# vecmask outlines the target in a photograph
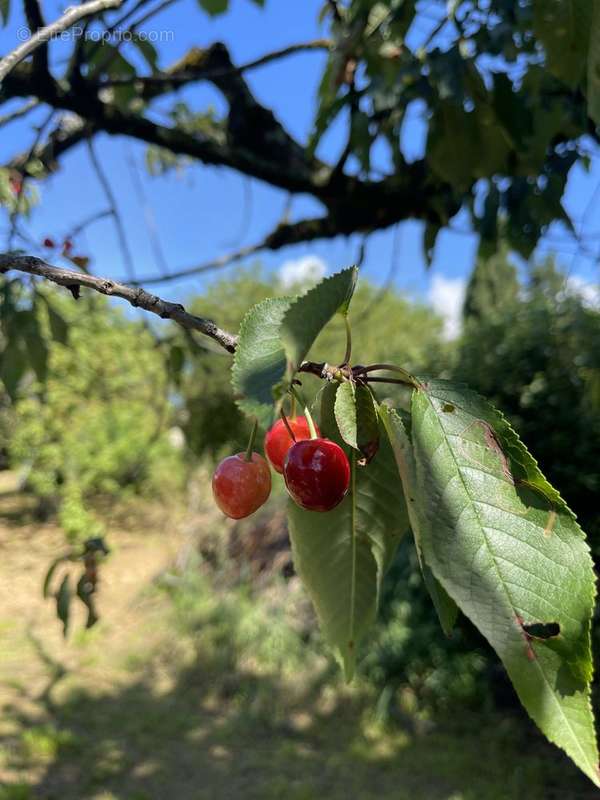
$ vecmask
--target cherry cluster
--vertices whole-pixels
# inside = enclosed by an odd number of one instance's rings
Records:
[[[218,466],[213,476],[212,485],[215,500],[220,509],[230,518],[239,519],[249,516],[265,503],[271,492],[271,476],[269,465],[278,473],[283,475],[288,493],[299,506],[311,511],[326,512],[337,506],[347,493],[350,481],[350,465],[347,455],[338,444],[321,436],[318,427],[313,423],[313,436],[309,422],[305,416],[292,416],[277,421],[266,434],[264,448],[269,463],[258,453],[250,451],[226,457]]]

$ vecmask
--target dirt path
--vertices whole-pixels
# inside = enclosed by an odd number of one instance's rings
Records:
[[[65,550],[65,535],[53,524],[32,521],[26,498],[14,491],[12,476],[0,473],[0,651],[0,782],[34,777],[45,768],[20,770],[18,752],[22,747],[26,719],[34,720],[38,728],[51,718],[51,704],[59,701],[77,685],[93,686],[95,694],[127,686],[134,677],[130,658],[132,653],[143,651],[150,653],[154,642],[158,639],[164,608],[148,590],[153,580],[173,563],[181,543],[177,530],[157,524],[143,531],[112,530],[109,538],[112,552],[101,568],[101,580],[98,604],[101,620],[91,632],[84,632],[85,608],[74,600],[70,636],[65,642],[53,602],[42,598],[42,585],[48,565]],[[72,574],[79,575],[79,566]]]

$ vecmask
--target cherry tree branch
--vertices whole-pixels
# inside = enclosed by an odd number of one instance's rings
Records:
[[[175,89],[183,84],[200,80],[213,80],[225,77],[243,74],[266,65],[272,62],[298,53],[322,50],[329,51],[333,45],[331,39],[322,38],[290,45],[268,53],[238,66],[232,65],[228,67],[214,68],[200,66],[181,71],[167,70],[163,72],[148,76],[140,76],[108,78],[100,82],[102,86],[117,86],[134,84],[139,87],[166,86],[170,89]]]
[[[59,34],[67,30],[77,22],[85,18],[107,10],[119,8],[124,0],[90,0],[80,5],[69,7],[62,16],[53,22],[33,32],[31,37],[0,60],[0,82],[4,80],[14,67],[35,51],[39,47],[46,43]]]
[[[234,352],[237,338],[233,335],[221,329],[211,320],[188,313],[183,305],[164,300],[140,287],[133,287],[108,278],[99,277],[52,265],[39,258],[9,253],[0,254],[0,272],[14,270],[43,278],[70,290],[76,300],[79,296],[81,287],[89,288],[109,297],[118,297],[127,301],[134,307],[143,309],[164,319],[171,319],[185,329],[197,331],[209,337],[230,353]]]

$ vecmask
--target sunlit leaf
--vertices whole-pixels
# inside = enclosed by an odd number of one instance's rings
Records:
[[[418,514],[420,541],[424,559],[449,595],[489,641],[502,660],[525,708],[548,738],[563,749],[596,785],[600,785],[597,748],[590,699],[591,662],[590,629],[595,590],[593,567],[585,537],[565,503],[543,477],[536,464],[505,419],[477,394],[443,381],[429,381],[413,393],[411,435],[416,477],[409,490]],[[560,626],[560,634],[543,640],[527,634],[526,625],[551,624]]]

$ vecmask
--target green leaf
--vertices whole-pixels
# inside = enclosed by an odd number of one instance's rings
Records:
[[[200,5],[209,15],[214,16],[221,14],[227,11],[229,3],[229,0],[199,0]]]
[[[268,427],[272,420],[276,388],[283,381],[286,371],[286,358],[280,336],[280,326],[291,301],[286,298],[274,298],[264,300],[251,308],[242,321],[232,369],[232,383],[237,402],[242,411],[248,415],[257,417],[262,427]]]
[[[76,592],[78,597],[85,606],[87,610],[86,628],[89,629],[95,625],[99,618],[96,611],[93,595],[94,595],[94,589],[93,585],[88,579],[87,575],[84,572],[81,576],[77,584]]]
[[[582,80],[585,72],[592,17],[592,3],[588,0],[546,0],[533,3],[533,24],[535,35],[542,43],[546,52],[546,61],[549,71],[574,89]]]
[[[600,126],[600,0],[593,0],[593,14],[588,59],[588,84],[587,91],[589,116],[593,119],[596,124]]]
[[[67,555],[63,555],[53,561],[48,569],[44,580],[42,592],[44,598],[50,598],[50,585],[53,578],[59,565],[60,565],[71,558]]]
[[[295,567],[314,604],[324,637],[342,661],[346,679],[351,680],[354,674],[357,648],[376,615],[383,578],[402,536],[408,528],[407,515],[391,448],[386,440],[368,467],[352,466],[352,490],[337,508],[327,513],[310,512],[300,508],[290,501],[288,515],[291,542]],[[324,434],[339,441],[339,435],[333,428],[333,409],[336,387],[328,384],[322,394],[321,428]]]
[[[10,0],[0,0],[0,16],[2,21],[2,25],[5,26],[8,22],[10,10]]]
[[[180,386],[182,373],[185,363],[185,353],[184,348],[177,344],[172,344],[169,349],[167,356],[167,368],[170,378],[176,386]]]
[[[438,223],[427,222],[424,227],[423,236],[423,245],[427,268],[431,266],[434,256],[436,241],[441,229]]]
[[[57,615],[63,624],[63,635],[66,637],[68,630],[70,615],[70,607],[72,595],[69,576],[65,575],[56,594],[56,603]]]
[[[338,428],[344,442],[356,450],[360,451],[367,463],[373,458],[379,446],[379,424],[377,411],[372,393],[367,386],[355,384],[349,381],[341,384],[337,390],[334,409],[335,416]]]
[[[281,335],[286,354],[295,371],[305,357],[322,329],[336,313],[346,314],[354,291],[358,273],[357,267],[350,267],[324,280],[305,294],[292,302],[284,316],[281,328]]]
[[[418,558],[425,586],[431,598],[442,628],[446,636],[450,636],[458,616],[458,607],[443,588],[422,556],[420,524],[416,509],[416,472],[412,448],[407,429],[411,417],[406,413],[406,425],[403,421],[400,411],[393,410],[382,403],[379,408],[379,412],[394,452],[401,479]]]
[[[318,89],[318,97],[319,103],[316,116],[307,146],[307,153],[309,158],[313,157],[320,140],[327,129],[349,100],[347,95],[338,96],[339,87],[337,77],[341,68],[340,55],[335,49],[329,56]]]
[[[46,298],[44,299],[46,303],[51,334],[54,340],[63,345],[68,345],[68,334],[69,330],[68,325],[64,319],[52,306]]]
[[[22,331],[30,364],[40,382],[45,382],[47,375],[48,349],[46,343],[40,330],[37,318],[32,314],[28,312],[21,312],[20,315],[25,323]]]
[[[139,34],[135,34],[131,40],[154,73],[158,68],[158,53],[155,47],[147,38],[142,36]]]
[[[550,741],[563,748],[588,777],[599,787],[598,757],[589,687],[592,674],[590,628],[595,592],[593,567],[583,532],[560,496],[543,477],[537,465],[501,414],[475,393],[443,381],[429,381],[413,393],[411,439],[414,452],[416,479],[410,489],[419,519],[420,539],[424,559],[449,595],[489,641],[501,659],[526,710]],[[543,640],[529,635],[527,625],[559,625],[561,634]]]
[[[13,402],[16,399],[19,385],[26,371],[26,355],[22,341],[16,338],[11,338],[6,344],[4,349],[0,355],[0,381],[4,387],[8,395]]]

